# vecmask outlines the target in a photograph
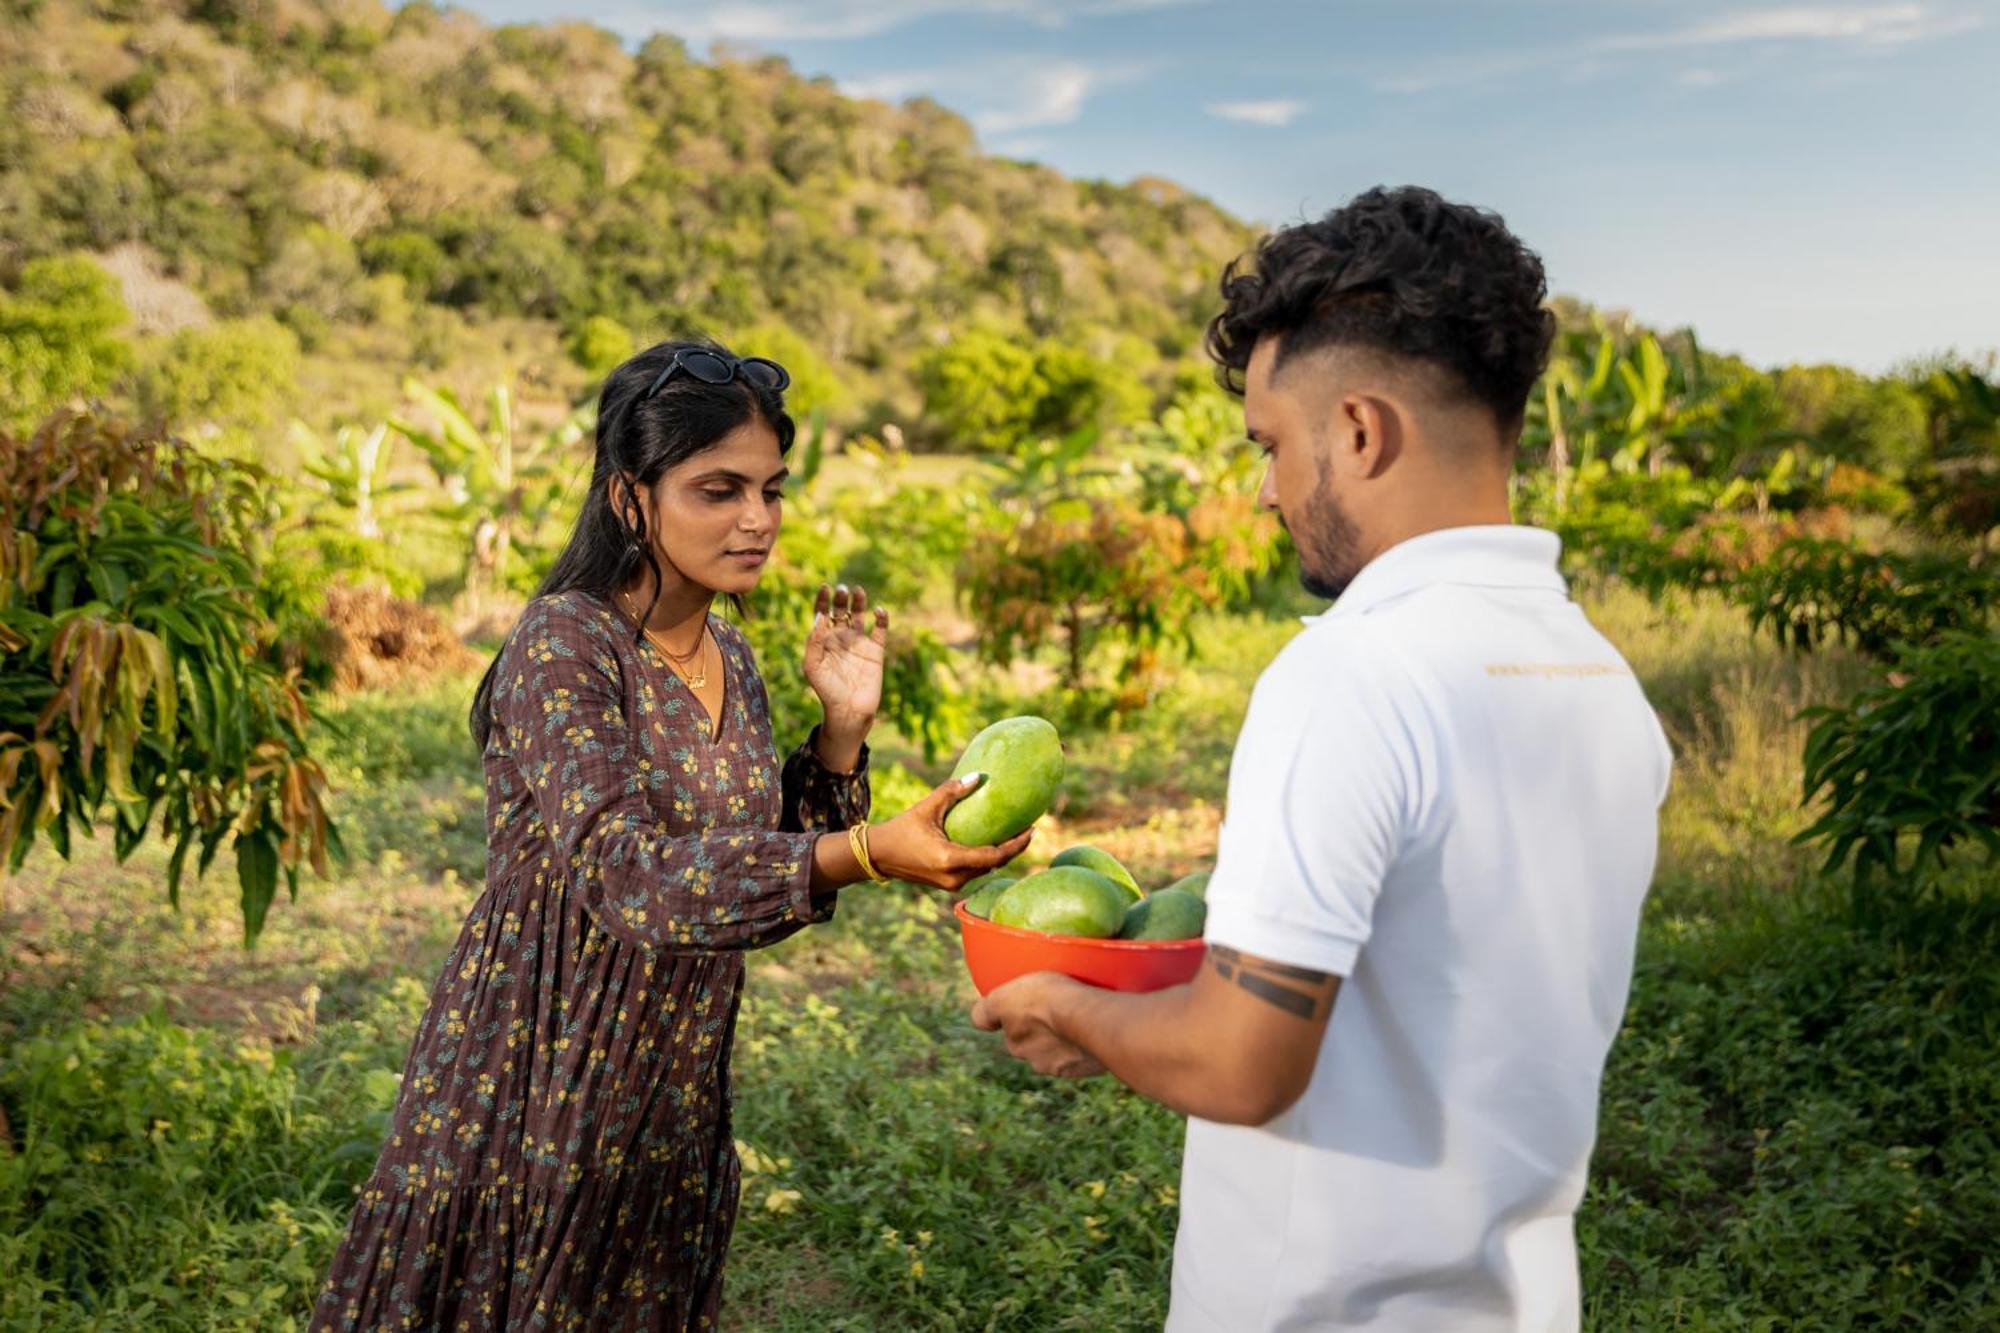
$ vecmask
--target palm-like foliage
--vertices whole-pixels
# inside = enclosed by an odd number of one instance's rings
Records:
[[[317,481],[325,502],[356,535],[369,540],[383,539],[385,519],[391,523],[424,510],[430,499],[412,483],[392,481],[397,438],[386,421],[367,428],[356,425],[339,426],[330,441],[302,422],[294,420],[288,433],[305,473]]]
[[[476,422],[453,393],[408,379],[403,388],[427,422],[394,415],[387,425],[419,450],[442,483],[443,491],[432,498],[431,513],[470,535],[466,569],[467,590],[478,594],[531,581],[551,553],[570,483],[588,475],[589,457],[579,447],[595,427],[595,404],[578,404],[547,429],[526,436],[517,431],[512,391],[498,384],[488,392],[484,422]]]

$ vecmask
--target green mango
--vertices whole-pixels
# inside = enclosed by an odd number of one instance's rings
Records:
[[[1072,865],[1079,865],[1098,872],[1126,889],[1131,899],[1138,900],[1146,895],[1128,869],[1112,855],[1093,846],[1079,845],[1064,850],[1051,860],[1050,868]]]
[[[1198,872],[1178,879],[1165,887],[1167,889],[1184,891],[1205,902],[1211,872]]]
[[[961,900],[970,914],[985,919],[990,919],[992,905],[1006,889],[1019,881],[1016,876],[993,872],[974,880],[966,886],[967,891]]]
[[[1049,869],[1028,877],[1006,889],[992,907],[991,919],[998,924],[1051,934],[1092,938],[1109,938],[1120,930],[1129,900],[1122,887],[1094,871],[1078,866]]]
[[[1120,939],[1137,940],[1185,940],[1200,937],[1205,924],[1206,905],[1204,901],[1183,889],[1169,887],[1133,903],[1126,911],[1118,933]]]
[[[976,771],[987,774],[984,783],[948,811],[943,824],[947,837],[964,846],[993,846],[1016,836],[1048,811],[1064,774],[1064,760],[1059,736],[1054,725],[1039,717],[1023,716],[997,721],[974,736],[950,775],[956,780]]]

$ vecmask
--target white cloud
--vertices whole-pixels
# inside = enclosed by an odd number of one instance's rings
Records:
[[[755,43],[784,41],[849,40],[876,36],[928,18],[954,15],[1011,18],[1041,28],[1062,28],[1079,19],[1102,18],[1207,4],[1210,0],[774,0],[743,4],[716,3],[711,0],[647,0],[593,16],[596,22],[629,37],[644,37],[658,31],[671,32],[697,48],[715,40]]]
[[[1705,68],[1692,68],[1681,71],[1676,77],[1676,81],[1683,86],[1701,88],[1716,86],[1725,81],[1726,76],[1717,70]]]
[[[1462,60],[1436,62],[1373,82],[1379,90],[1408,94],[1498,82],[1557,70],[1570,75],[1583,68],[1602,74],[1602,58],[1678,50],[1721,50],[1755,44],[1772,45],[1813,43],[1855,50],[1884,51],[1980,28],[1985,17],[1918,2],[1882,5],[1812,5],[1754,9],[1651,32],[1618,34],[1550,47],[1501,52]],[[1696,82],[1711,72],[1700,71]]]
[[[1078,120],[1092,96],[1109,87],[1135,82],[1157,71],[1155,64],[1129,63],[1094,66],[1071,61],[1050,62],[1031,57],[1010,57],[979,65],[894,72],[840,81],[842,91],[852,96],[898,101],[924,94],[941,100],[948,95],[953,108],[962,112],[988,141],[1005,136],[1012,147],[1031,141],[1018,137],[1020,131],[1064,125]],[[1037,152],[1047,143],[1037,139]]]
[[[1833,41],[1868,46],[1896,46],[1956,33],[1980,26],[1983,21],[1978,15],[1940,13],[1928,4],[1909,3],[1858,7],[1830,6],[1802,6],[1756,10],[1719,17],[1676,30],[1607,38],[1595,45],[1604,50],[1640,50],[1782,41]]]
[[[1286,127],[1306,109],[1308,104],[1297,99],[1271,99],[1231,102],[1209,103],[1204,108],[1209,114],[1221,119],[1277,128]]]
[[[984,133],[993,135],[1008,134],[1025,129],[1071,123],[1077,119],[1088,97],[1098,82],[1097,73],[1080,64],[1066,63],[1032,71],[1019,87],[1018,95],[1008,105],[973,113],[973,123]]]
[[[1443,88],[1480,85],[1535,72],[1559,61],[1569,52],[1542,51],[1502,53],[1466,59],[1437,61],[1408,72],[1375,79],[1371,85],[1381,91],[1403,94],[1419,94]]]

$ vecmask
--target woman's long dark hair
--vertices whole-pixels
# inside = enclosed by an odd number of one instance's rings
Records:
[[[622,478],[630,478],[641,499],[667,470],[718,444],[729,433],[758,418],[775,432],[782,455],[794,444],[795,425],[784,406],[781,392],[758,388],[740,377],[715,386],[682,372],[649,397],[646,392],[681,350],[704,350],[732,358],[728,350],[712,342],[662,342],[638,353],[610,373],[600,391],[591,482],[572,535],[535,595],[539,597],[579,589],[609,603],[642,564],[653,573],[656,592],[664,582],[648,526],[650,515],[644,503],[626,506],[635,521],[621,514]],[[472,734],[483,753],[492,730],[492,695],[498,656],[480,683],[470,714]]]

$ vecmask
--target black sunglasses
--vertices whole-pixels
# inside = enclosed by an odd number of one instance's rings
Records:
[[[759,357],[736,358],[700,349],[682,349],[675,353],[671,362],[652,383],[641,399],[649,399],[660,391],[679,370],[702,382],[713,385],[724,384],[739,376],[753,387],[772,392],[783,392],[791,382],[789,374],[782,365],[770,359]]]

